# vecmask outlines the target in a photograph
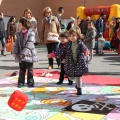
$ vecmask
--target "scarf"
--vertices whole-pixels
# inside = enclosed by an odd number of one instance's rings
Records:
[[[50,24],[51,24],[51,20],[52,22],[51,17],[50,15],[49,17],[45,17],[45,21]]]

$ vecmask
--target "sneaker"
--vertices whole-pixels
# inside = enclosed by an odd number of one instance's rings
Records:
[[[24,84],[23,83],[19,83],[18,86],[18,88],[20,88],[24,86]]]

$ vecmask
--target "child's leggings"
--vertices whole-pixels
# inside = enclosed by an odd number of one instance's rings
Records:
[[[75,80],[76,82],[76,84],[78,88],[82,88],[82,81],[81,77],[69,77],[70,80],[73,81]]]

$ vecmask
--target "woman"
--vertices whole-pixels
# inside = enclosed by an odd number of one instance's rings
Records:
[[[43,9],[43,13],[42,28],[41,41],[44,45],[45,43],[47,47],[48,54],[52,52],[57,50],[59,45],[59,42],[52,41],[48,41],[47,39],[48,35],[49,32],[49,35],[54,35],[54,36],[58,35],[61,31],[60,25],[58,20],[57,17],[56,17],[52,15],[52,11],[50,7],[46,7]],[[48,69],[52,69],[53,67],[53,58],[50,58],[48,59],[49,63]],[[57,63],[58,67],[59,69],[60,67],[60,59],[58,58],[56,58]]]
[[[35,37],[36,39],[35,44],[36,46],[39,42],[40,44],[40,41],[37,28],[37,23],[36,19],[32,16],[32,13],[30,9],[28,8],[27,7],[24,11],[23,16],[24,17],[28,19],[31,23],[31,28],[34,28],[35,30]]]
[[[94,26],[94,23],[91,21],[89,21],[88,24],[88,29],[86,35],[84,39],[85,44],[89,50],[90,52],[90,60],[87,56],[87,62],[91,61],[93,56],[93,49],[95,45],[95,38],[97,34],[96,29]]]
[[[7,27],[7,38],[9,38],[10,39],[11,38],[14,42],[16,38],[16,37],[15,33],[16,35],[16,22],[15,24],[16,20],[15,17],[11,17],[8,22]]]

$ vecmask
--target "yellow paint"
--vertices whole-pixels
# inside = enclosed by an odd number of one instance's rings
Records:
[[[49,90],[53,87],[49,86],[41,86],[39,87],[34,89],[30,92],[33,92],[45,94],[49,94],[53,95],[58,93],[59,92],[64,91],[62,90],[66,90],[66,88],[60,87],[55,87],[56,90]],[[47,89],[46,90],[46,88],[47,88]]]
[[[75,112],[70,113],[72,112],[66,112],[68,111],[64,112],[68,115],[77,119],[84,120],[101,120],[105,115],[96,114],[92,114],[91,112],[91,114],[89,113]],[[64,115],[62,114],[64,113],[59,113],[54,116],[50,118],[47,119],[49,120],[70,120],[69,117],[68,117]]]

